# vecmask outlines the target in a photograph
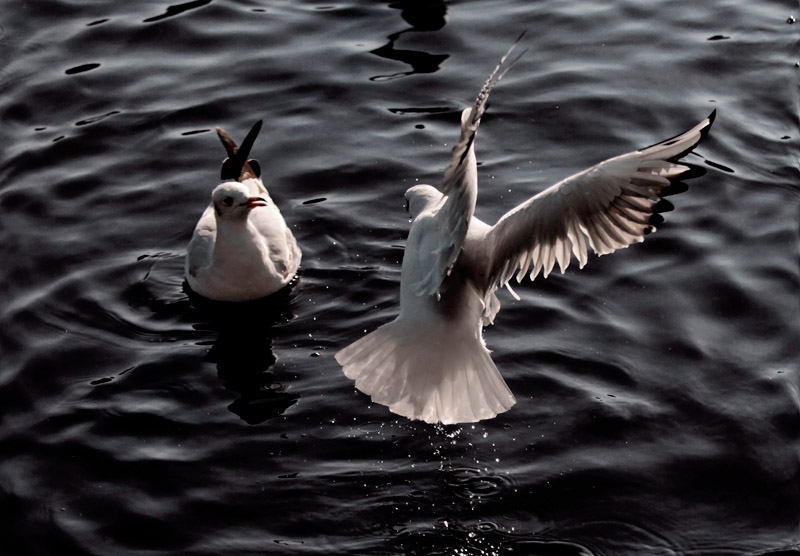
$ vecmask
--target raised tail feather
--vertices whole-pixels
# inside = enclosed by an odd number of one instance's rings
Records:
[[[402,416],[431,423],[451,424],[473,422],[494,417],[514,406],[515,399],[490,357],[478,330],[476,335],[441,327],[436,330],[395,319],[340,351],[335,356],[347,377],[354,380],[357,388],[370,396],[374,402],[388,406],[391,411]]]

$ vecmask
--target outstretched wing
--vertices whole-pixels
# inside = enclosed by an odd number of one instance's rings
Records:
[[[498,63],[480,91],[472,107],[466,109],[462,112],[460,137],[451,154],[451,161],[438,188],[444,196],[440,205],[435,210],[435,226],[440,240],[437,247],[432,253],[433,259],[431,268],[424,279],[413,285],[417,295],[432,295],[438,293],[441,283],[450,271],[460,252],[474,211],[477,198],[477,174],[474,147],[475,138],[490,92],[514,63],[523,55],[524,51],[515,57],[509,58],[512,52],[525,34],[522,33]]]
[[[656,204],[661,200],[662,190],[678,180],[696,175],[696,168],[677,162],[698,145],[708,133],[716,115],[716,111],[687,132],[649,147],[607,160],[557,183],[505,214],[486,236],[489,258],[487,290],[506,285],[515,272],[519,282],[529,270],[532,281],[541,271],[546,278],[557,262],[563,274],[574,254],[582,268],[587,261],[587,244],[600,256],[644,240],[645,235],[655,229],[650,220]]]

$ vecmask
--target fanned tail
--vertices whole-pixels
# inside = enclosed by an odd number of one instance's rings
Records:
[[[435,330],[398,319],[384,325],[334,355],[347,377],[354,380],[357,388],[371,397],[374,402],[388,406],[392,412],[411,419],[418,419],[430,423],[452,424],[474,422],[494,417],[514,406],[515,399],[493,362],[479,334],[464,334],[462,329],[454,331],[442,325]]]

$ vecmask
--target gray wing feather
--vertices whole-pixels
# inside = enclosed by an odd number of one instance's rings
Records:
[[[528,272],[532,281],[540,272],[546,277],[557,263],[563,274],[574,255],[581,268],[588,262],[588,246],[600,256],[644,240],[645,235],[655,229],[649,222],[656,204],[660,201],[663,189],[682,177],[688,177],[694,169],[677,161],[696,147],[706,135],[715,117],[713,113],[687,132],[649,147],[607,160],[554,185],[513,209],[503,216],[487,235],[486,240],[490,258],[487,270],[487,292],[507,284],[514,274],[519,282]]]

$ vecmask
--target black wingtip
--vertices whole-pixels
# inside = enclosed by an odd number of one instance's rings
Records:
[[[694,127],[689,130],[639,150],[640,152],[655,147],[671,143],[690,132],[698,132],[701,136],[684,150],[667,159],[672,162],[676,162],[694,150],[699,144],[703,142],[709,133],[716,116],[716,109],[714,109],[709,116]]]
[[[262,120],[258,120],[251,128],[238,150],[236,155],[242,157],[243,161],[246,161],[250,151],[261,129],[263,122]]]
[[[716,118],[717,112],[715,108],[707,118],[709,123],[700,131],[701,135],[701,143],[706,137],[710,131],[710,129]]]
[[[237,168],[234,160],[229,157],[224,160],[222,165],[221,172],[221,180],[237,180],[239,176],[239,172]]]
[[[260,177],[260,167],[256,161],[257,170],[253,170],[248,159],[249,154],[260,131],[263,124],[263,120],[258,120],[251,128],[241,145],[237,146],[235,142],[225,131],[217,126],[217,132],[229,156],[223,162],[221,173],[221,179],[226,180],[238,180],[242,177],[244,170],[247,170],[255,175],[255,177]]]

